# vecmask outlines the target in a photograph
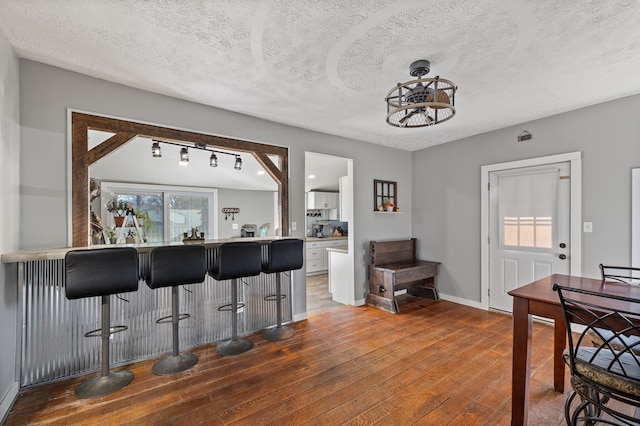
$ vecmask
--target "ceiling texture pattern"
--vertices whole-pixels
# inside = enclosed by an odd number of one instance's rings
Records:
[[[285,124],[411,151],[614,99],[640,93],[640,3],[635,0],[289,0],[157,0],[0,0],[0,28],[19,56],[110,81]],[[441,76],[458,84],[455,118],[436,126],[413,129],[394,128],[386,124],[385,96],[397,83],[414,79],[409,74],[409,65],[418,58],[431,60],[430,77]]]

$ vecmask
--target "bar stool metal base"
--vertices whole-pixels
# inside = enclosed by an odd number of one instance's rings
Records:
[[[75,394],[78,398],[85,398],[83,399],[105,396],[125,387],[133,380],[134,375],[131,371],[125,370],[121,370],[119,371],[111,372],[107,375],[94,377],[85,381],[76,387]]]
[[[244,338],[240,338],[236,340],[229,340],[219,344],[216,348],[217,353],[224,356],[229,355],[236,355],[241,354],[253,348],[254,345],[252,341]]]
[[[185,371],[197,364],[198,358],[195,354],[189,353],[183,353],[176,356],[170,356],[155,362],[152,368],[152,373],[159,375],[170,375]]]
[[[278,341],[288,339],[294,336],[296,332],[293,328],[285,325],[281,325],[283,326],[278,326],[270,328],[264,330],[262,336],[266,339],[272,341]]]

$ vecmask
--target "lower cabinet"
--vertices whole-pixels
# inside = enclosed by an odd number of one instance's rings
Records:
[[[345,245],[347,239],[331,239],[333,240],[321,241],[307,241],[306,246],[306,271],[307,275],[326,273],[328,269],[328,253],[326,249],[327,247],[331,247]]]

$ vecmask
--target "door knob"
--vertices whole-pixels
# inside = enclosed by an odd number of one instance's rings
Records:
[[[560,243],[559,246],[561,248],[566,248],[566,244],[564,243]]]
[[[558,256],[561,260],[565,260],[567,256],[565,254],[561,254]]]

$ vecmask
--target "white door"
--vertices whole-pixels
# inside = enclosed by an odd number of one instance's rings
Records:
[[[491,308],[512,312],[512,297],[507,294],[511,290],[554,273],[570,274],[570,162],[552,164],[491,172],[489,176],[490,190],[489,210],[489,252],[490,256],[489,281],[490,285],[489,302]]]

